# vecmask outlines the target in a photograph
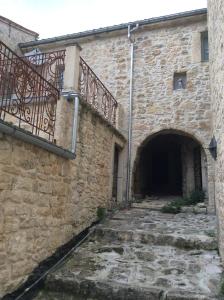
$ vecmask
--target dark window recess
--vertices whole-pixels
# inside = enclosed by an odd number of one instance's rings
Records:
[[[117,197],[118,181],[118,175],[119,159],[119,154],[120,150],[118,146],[116,145],[115,144],[114,153],[114,158],[113,175],[113,183],[112,194],[113,200],[117,201]]]
[[[185,89],[186,87],[187,80],[186,77],[186,72],[181,72],[183,73],[174,73],[174,77],[173,86],[174,90],[176,90]]]
[[[207,32],[202,32],[201,35],[201,60],[204,61],[208,61],[209,59],[209,54],[208,39],[208,32],[206,31]]]

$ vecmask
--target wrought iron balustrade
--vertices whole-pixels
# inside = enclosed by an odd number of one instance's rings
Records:
[[[63,88],[63,78],[65,66],[65,50],[59,50],[61,51],[57,51],[45,53],[38,53],[31,55],[26,55],[22,58],[31,64],[31,67],[35,68],[36,71],[49,82],[61,91]]]
[[[93,71],[80,56],[80,69],[79,86],[79,90],[82,97],[86,102],[90,104],[107,120],[114,125],[116,124],[116,112],[118,104],[114,97],[96,75]]]
[[[30,64],[18,56],[2,42],[0,42],[0,119],[9,122],[13,123],[18,126],[24,128],[34,134],[53,141],[54,139],[57,100],[59,99],[59,90],[56,88],[39,74]]]

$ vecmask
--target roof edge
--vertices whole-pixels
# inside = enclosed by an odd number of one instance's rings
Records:
[[[122,23],[122,24],[105,27],[85,31],[71,34],[53,37],[54,38],[49,38],[43,39],[36,41],[24,43],[20,43],[19,45],[21,49],[24,48],[36,46],[46,44],[73,39],[80,38],[88,37],[89,36],[103,33],[107,33],[124,29],[128,27],[128,25],[133,25],[137,23],[141,26],[143,25],[159,23],[160,22],[175,20],[176,19],[188,17],[200,15],[207,14],[207,8],[203,8],[201,9],[200,9],[189,11],[182,12],[163,16],[140,20],[126,23]]]
[[[7,18],[0,15],[0,21],[1,21],[11,26],[13,26],[13,27],[23,31],[32,35],[36,37],[37,39],[39,36],[39,34],[25,27],[24,27],[21,25]]]

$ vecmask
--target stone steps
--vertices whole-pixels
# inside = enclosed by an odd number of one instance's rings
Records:
[[[142,209],[133,209],[119,212],[111,219],[96,228],[94,238],[100,239],[103,238],[109,240],[132,241],[148,244],[168,245],[186,249],[195,249],[216,250],[218,247],[216,235],[216,217],[214,216],[202,214],[198,215],[191,213],[183,213],[176,215],[168,214],[164,214],[160,212]]]
[[[61,299],[70,300],[164,300],[208,300],[217,299],[222,269],[217,251],[217,243],[214,235],[216,222],[215,216],[189,214],[169,215],[158,212],[131,208],[133,209],[118,212],[109,220],[98,226],[88,240],[59,268],[47,277],[44,290],[40,292],[36,300],[57,300]]]
[[[167,204],[171,201],[170,199],[166,200],[161,200],[153,198],[151,198],[151,199],[139,201],[138,202],[134,202],[131,204],[132,208],[136,209],[137,208],[144,209],[148,209],[158,211],[160,211],[163,206]]]
[[[216,238],[202,235],[196,236],[191,235],[185,236],[178,236],[170,234],[161,234],[149,233],[145,231],[141,230],[132,231],[124,230],[120,230],[108,228],[97,228],[95,232],[94,238],[99,239],[103,239],[107,241],[110,240],[118,240],[124,242],[137,242],[145,244],[150,244],[164,246],[173,246],[182,249],[196,249],[213,250],[217,250],[218,246]]]
[[[153,198],[149,198],[146,200],[142,200],[138,202],[133,202],[132,204],[132,208],[137,209],[147,209],[155,211],[161,211],[161,210],[163,206],[168,204],[169,203],[173,200],[177,199],[179,197],[169,197],[171,198],[157,199]],[[207,207],[205,203],[198,203],[197,205],[193,206],[184,206],[181,208],[182,212],[187,213],[199,213],[206,214],[207,212]]]
[[[107,300],[105,299],[112,300],[213,300],[218,299],[201,294],[189,291],[185,292],[181,290],[177,290],[173,291],[171,290],[166,293],[162,289],[156,288],[146,288],[130,287],[129,285],[121,284],[115,284],[112,282],[105,282],[86,280],[80,281],[79,283],[72,281],[68,286],[68,282],[61,279],[56,280],[52,281],[53,286],[51,291],[47,290],[41,292],[35,300],[63,300]],[[76,291],[79,290],[78,295],[73,291]],[[50,287],[50,280],[48,284]],[[65,292],[61,292],[62,289]]]

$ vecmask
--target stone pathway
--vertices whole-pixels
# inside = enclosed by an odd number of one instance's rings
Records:
[[[46,281],[45,290],[40,292],[36,300],[57,300],[61,299],[70,300],[154,300],[160,299],[175,300],[208,300],[217,299],[222,269],[217,251],[216,230],[216,219],[214,215],[183,213],[175,215],[165,214],[153,209],[152,204],[150,209],[146,208],[149,203],[142,203],[142,208],[135,204],[133,209],[118,211],[113,217],[97,227],[89,239],[59,268],[53,273],[49,275]]]

